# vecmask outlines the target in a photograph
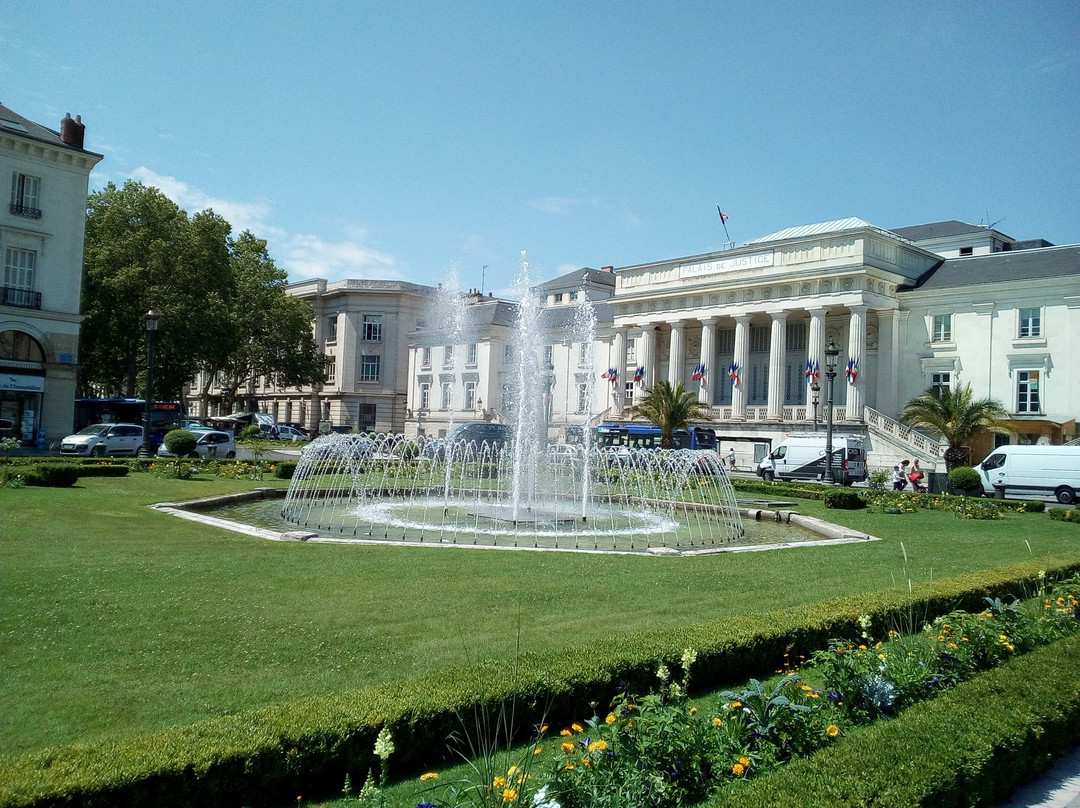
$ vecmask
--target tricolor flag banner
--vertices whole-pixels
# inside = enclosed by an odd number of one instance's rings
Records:
[[[695,367],[692,375],[692,379],[699,382],[702,387],[706,386],[705,376],[706,370],[705,365],[699,363]]]
[[[806,369],[805,374],[806,380],[810,383],[816,383],[820,377],[819,364],[816,360],[808,360],[806,364]]]
[[[718,214],[722,222],[726,222],[729,217],[723,213],[719,205],[717,205]]]
[[[729,367],[729,379],[734,385],[738,385],[740,381],[739,370],[741,369],[737,363],[732,363]]]
[[[847,365],[845,373],[850,384],[854,384],[856,380],[859,370],[859,358],[852,358],[847,361]]]
[[[640,365],[635,371],[633,378],[633,383],[640,387],[644,385],[644,367]]]
[[[601,378],[610,382],[613,387],[617,387],[618,372],[616,368],[609,368],[606,372],[601,375]]]

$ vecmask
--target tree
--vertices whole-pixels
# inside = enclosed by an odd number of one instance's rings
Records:
[[[200,366],[208,380],[216,375],[220,378],[227,410],[232,407],[238,390],[261,376],[271,376],[285,386],[299,386],[322,381],[325,371],[325,358],[315,343],[311,327],[314,311],[309,302],[286,294],[287,273],[277,267],[268,254],[266,242],[245,230],[235,239],[228,239],[231,292],[224,304],[224,328],[218,350],[206,356]],[[205,387],[199,394],[205,400],[209,390]]]
[[[924,428],[942,437],[948,445],[944,455],[947,473],[956,467],[970,464],[970,449],[966,446],[973,438],[986,433],[1012,434],[1012,430],[1002,422],[1009,416],[1001,403],[991,398],[975,400],[969,383],[953,389],[940,387],[931,388],[908,401],[904,408],[901,418],[916,428]]]
[[[221,344],[223,304],[229,291],[229,257],[226,240],[231,225],[209,210],[190,217],[159,191],[129,180],[119,189],[112,183],[89,196],[84,257],[83,306],[85,316],[80,339],[80,388],[82,395],[117,394],[132,397],[145,391],[146,343],[145,314],[151,307],[160,314],[160,326],[155,338],[155,398],[176,399],[199,365],[200,358]]]
[[[685,390],[684,385],[680,382],[673,386],[668,381],[660,381],[643,392],[636,403],[629,409],[632,417],[640,415],[661,430],[661,448],[668,449],[675,448],[674,431],[688,427],[693,420],[709,420],[706,406],[696,398],[695,394]]]

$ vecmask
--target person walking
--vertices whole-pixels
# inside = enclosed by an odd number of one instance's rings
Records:
[[[914,492],[919,493],[926,493],[926,487],[920,483],[924,479],[924,475],[920,468],[918,459],[914,459],[907,473],[907,477],[911,484]]]
[[[734,471],[736,468],[736,458],[735,451],[734,447],[731,447],[727,455],[727,462],[729,471]]]
[[[894,491],[903,491],[907,484],[907,479],[904,471],[902,465],[894,465],[892,477]]]

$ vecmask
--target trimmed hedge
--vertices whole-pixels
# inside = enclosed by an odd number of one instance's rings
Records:
[[[731,482],[737,495],[742,493],[753,494],[764,494],[774,498],[799,498],[817,500],[823,500],[827,491],[832,490],[832,487],[814,483],[802,483],[756,480],[747,480],[740,478],[732,478]]]
[[[87,477],[125,477],[129,472],[129,465],[114,463],[102,465],[100,461],[94,464],[85,464],[78,467],[78,475],[80,478]]]
[[[858,510],[866,507],[866,502],[859,492],[848,489],[834,489],[829,491],[825,494],[824,503],[826,508],[848,510]]]
[[[47,487],[71,487],[77,482],[80,472],[79,467],[72,464],[41,464],[32,466],[21,472],[27,485]]]
[[[472,668],[453,668],[409,681],[319,697],[213,719],[137,737],[115,739],[0,760],[0,806],[7,808],[38,806],[255,804],[282,800],[282,795],[336,793],[348,772],[356,782],[377,764],[371,752],[379,727],[391,726],[396,743],[395,770],[404,772],[431,767],[447,758],[446,737],[460,727],[457,716],[513,704],[519,728],[527,728],[545,718],[553,722],[576,720],[588,702],[608,703],[620,682],[641,693],[655,684],[655,668],[660,661],[675,669],[685,647],[698,650],[694,682],[701,689],[733,684],[770,673],[785,653],[807,655],[827,645],[829,638],[855,638],[861,615],[869,615],[877,628],[906,627],[912,613],[924,620],[958,609],[981,610],[985,597],[1021,596],[1035,588],[1039,571],[1064,575],[1080,571],[1080,559],[1060,558],[996,569],[918,587],[829,601],[813,606],[712,622],[671,631],[635,634],[594,646],[518,656],[511,662],[486,662]]]
[[[896,718],[852,731],[848,738],[761,779],[741,784],[707,803],[708,808],[759,808],[817,806],[899,808],[997,804],[1080,740],[1080,668],[1074,663],[1080,655],[1080,634],[1012,659],[1000,668],[985,673],[929,701],[911,707]]]
[[[297,465],[297,461],[291,460],[283,460],[277,462],[273,469],[273,477],[280,479],[291,479],[295,472]]]
[[[1080,510],[1058,508],[1049,510],[1050,518],[1056,521],[1062,521],[1075,524],[1080,524]]]

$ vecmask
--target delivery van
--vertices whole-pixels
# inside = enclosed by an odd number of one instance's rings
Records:
[[[982,480],[985,495],[994,495],[996,487],[1004,488],[1004,493],[1023,497],[1052,497],[1062,504],[1074,504],[1080,496],[1080,446],[1005,445],[997,448],[975,468]]]
[[[826,434],[817,432],[790,436],[777,445],[759,465],[757,471],[758,475],[766,480],[824,480],[826,469]],[[865,440],[859,436],[833,435],[833,458],[832,467],[835,480],[847,486],[865,480],[867,476]]]

